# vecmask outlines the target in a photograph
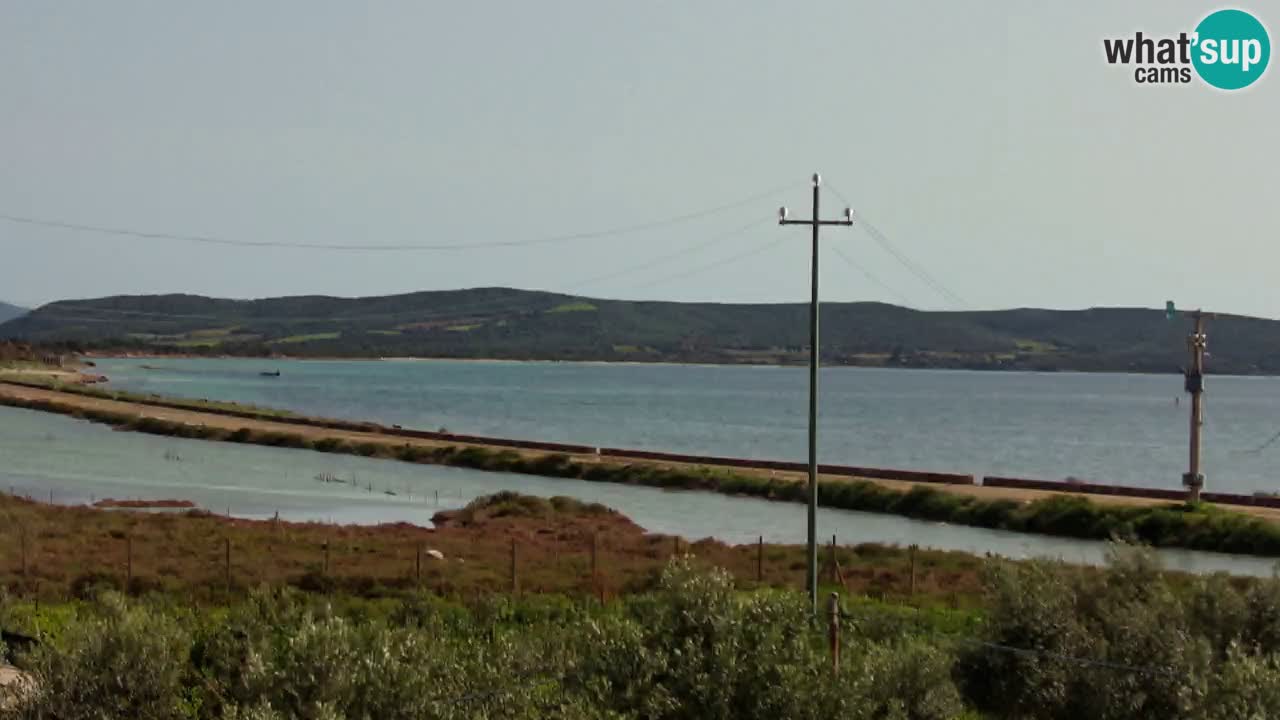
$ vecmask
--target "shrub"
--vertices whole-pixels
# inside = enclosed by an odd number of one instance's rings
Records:
[[[38,646],[23,659],[34,678],[37,692],[23,710],[31,717],[82,718],[129,718],[167,720],[177,717],[183,697],[182,679],[185,671],[188,640],[175,618],[139,607],[128,607],[118,595],[105,595],[99,616],[84,618],[64,631],[57,645],[45,644]]]

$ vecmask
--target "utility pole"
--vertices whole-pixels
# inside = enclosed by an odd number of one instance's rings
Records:
[[[812,229],[809,376],[808,467],[807,566],[806,585],[810,598],[812,612],[816,617],[818,610],[817,583],[818,579],[817,560],[817,539],[816,520],[818,496],[817,439],[819,340],[819,228],[824,225],[852,226],[852,211],[846,207],[843,220],[820,220],[819,213],[820,175],[816,173],[812,176],[812,217],[808,220],[793,220],[788,218],[788,211],[785,206],[779,209],[779,225],[809,225]]]
[[[1183,483],[1188,489],[1188,502],[1198,502],[1204,483],[1204,475],[1200,472],[1201,432],[1203,421],[1204,366],[1204,357],[1207,344],[1207,337],[1204,331],[1204,322],[1207,315],[1198,309],[1189,315],[1195,320],[1194,331],[1186,338],[1191,360],[1185,372],[1185,389],[1191,396],[1189,451],[1189,471],[1183,475]]]

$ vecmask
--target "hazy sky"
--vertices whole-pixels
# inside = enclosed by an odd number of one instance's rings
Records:
[[[774,302],[807,299],[807,234],[803,228],[777,228],[773,215],[782,202],[808,216],[808,175],[818,170],[903,252],[973,308],[1183,304],[1280,318],[1277,175],[1280,158],[1280,67],[1249,90],[1228,95],[1200,85],[1140,86],[1129,70],[1104,63],[1102,38],[1187,31],[1217,5],[1204,2],[811,2],[542,0],[538,2],[11,2],[0,8],[0,213],[159,232],[302,243],[376,244],[485,243],[629,226],[715,207],[791,183],[790,189],[721,213],[647,232],[526,247],[440,252],[332,252],[211,246],[0,223],[0,298],[26,304],[106,294],[176,292],[245,297],[307,293],[354,295],[501,285],[633,298]],[[899,294],[880,288],[829,251],[822,272],[826,300],[878,299],[931,308],[963,308],[924,284],[861,230],[833,229],[825,236]],[[1273,31],[1280,27],[1280,5],[1246,2]],[[650,261],[716,237],[721,241],[665,263]],[[789,239],[731,264],[720,264],[773,239]],[[824,215],[836,216],[844,204],[828,193]],[[738,236],[722,234],[760,220]]]

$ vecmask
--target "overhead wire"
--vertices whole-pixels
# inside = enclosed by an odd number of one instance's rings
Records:
[[[241,315],[213,315],[189,313],[172,313],[62,304],[56,303],[39,308],[43,312],[57,314],[62,317],[79,319],[89,322],[114,322],[116,318],[100,316],[123,316],[160,321],[171,320],[206,320],[223,323],[263,323],[276,321],[293,323],[345,321],[368,321],[382,319],[401,322],[422,322],[440,319],[461,319],[470,314],[500,314],[510,312],[546,311],[555,308],[554,302],[547,302],[545,308],[533,307],[526,298],[496,298],[473,303],[464,303],[423,312],[387,311],[308,317],[247,314]],[[586,279],[572,284],[573,289],[638,272],[697,252],[740,236],[751,229],[769,222],[767,217],[713,235],[703,242],[657,257],[645,262]],[[576,297],[570,293],[550,293],[568,298]]]
[[[846,263],[859,272],[870,281],[895,297],[901,301],[904,307],[908,307],[912,304],[904,295],[882,280],[862,265],[851,259],[838,245],[834,245],[830,248]]]
[[[702,218],[762,200],[773,196],[795,184],[790,183],[723,204],[640,223],[608,229],[522,239],[476,243],[404,244],[295,243],[280,241],[235,239],[215,236],[156,232],[0,213],[0,220],[21,224],[135,238],[177,241],[238,247],[298,249],[302,250],[376,252],[393,251],[458,251],[533,246],[632,234]]]
[[[570,284],[568,287],[572,290],[630,274],[642,270],[657,266],[671,260],[687,256],[741,235],[747,231],[768,222],[769,218],[763,218],[751,222],[731,230],[714,235],[700,243],[660,256],[639,264],[626,267],[613,272]]]
[[[660,278],[656,280],[638,285],[631,285],[631,289],[643,289],[663,284],[704,272],[721,268],[759,254],[787,241],[787,237],[771,238],[768,242],[752,246],[741,252],[719,260],[694,267],[678,273]]]
[[[855,208],[854,221],[879,245],[892,256],[905,268],[918,279],[953,304],[962,308],[970,307],[966,301],[896,247],[890,239]],[[849,207],[854,206],[831,182],[826,182],[826,186]]]

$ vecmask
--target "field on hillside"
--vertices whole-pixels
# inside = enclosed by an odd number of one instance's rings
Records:
[[[807,305],[650,302],[612,300],[503,288],[482,288],[359,298],[308,296],[242,301],[183,295],[127,296],[54,302],[0,326],[0,336],[39,342],[69,342],[83,349],[258,356],[281,354],[303,357],[428,357],[787,364],[806,360]],[[823,352],[825,362],[846,365],[993,369],[1176,372],[1182,360],[1187,322],[1167,320],[1162,310],[1103,308],[1084,310],[921,311],[880,303],[827,303],[822,306]],[[1213,322],[1213,373],[1280,373],[1280,321],[1220,314]]]

